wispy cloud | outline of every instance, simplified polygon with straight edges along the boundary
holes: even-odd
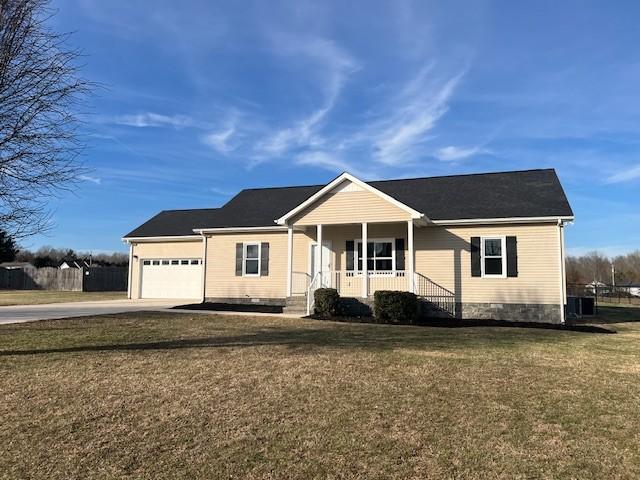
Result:
[[[262,141],[257,146],[258,155],[265,154],[269,156],[278,156],[293,148],[304,146],[311,147],[317,147],[324,142],[318,134],[323,122],[334,107],[339,96],[349,76],[359,68],[358,62],[349,54],[332,41],[318,37],[303,38],[280,35],[274,35],[274,53],[281,56],[292,58],[296,61],[310,62],[323,97],[318,108],[305,116],[293,125],[272,132]]]
[[[80,175],[78,178],[82,181],[86,182],[90,182],[96,184],[96,185],[100,185],[102,181],[101,180],[100,178],[88,175]]]
[[[139,128],[156,127],[170,127],[178,129],[188,127],[193,125],[193,119],[186,115],[167,115],[150,112],[144,112],[142,113],[121,115],[113,117],[112,122],[116,124]]]
[[[640,164],[637,165],[627,170],[623,170],[615,174],[610,175],[607,179],[607,183],[620,183],[640,179]]]
[[[397,105],[387,120],[382,123],[382,128],[374,144],[375,157],[380,162],[386,165],[395,165],[405,162],[416,146],[427,140],[427,134],[435,127],[437,122],[449,110],[449,102],[457,86],[464,74],[464,71],[444,80],[440,79],[434,72],[433,65],[429,65],[420,71],[416,78],[409,82],[401,94],[395,101]]]
[[[207,145],[213,148],[220,153],[226,154],[234,150],[235,147],[229,143],[236,130],[234,125],[229,127],[219,131],[210,132],[202,137],[203,142]]]
[[[479,146],[467,148],[463,147],[453,146],[449,146],[438,149],[435,155],[439,160],[443,161],[452,162],[462,160],[479,154],[489,152],[483,146]]]

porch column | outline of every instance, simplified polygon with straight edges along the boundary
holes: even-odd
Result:
[[[413,220],[409,220],[407,223],[408,254],[406,265],[408,286],[408,291],[414,293],[415,293],[415,280],[414,282],[415,270],[414,263],[415,259],[414,240],[414,227]]]
[[[316,234],[317,249],[318,273],[320,273],[321,277],[320,281],[322,286],[322,281],[323,259],[322,260],[323,253],[322,243],[323,241],[322,237],[322,233],[323,228],[322,224],[318,224],[317,227],[317,236]]]
[[[293,254],[293,230],[292,226],[288,226],[288,231],[287,229],[288,237],[288,242],[287,265],[287,297],[292,297],[292,266],[293,262],[292,258]]]
[[[365,221],[362,224],[362,290],[362,298],[368,298],[368,292],[369,290],[368,286],[369,282],[368,271],[367,252],[368,236],[368,225]]]

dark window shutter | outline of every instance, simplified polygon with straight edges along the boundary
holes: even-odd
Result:
[[[396,264],[395,269],[401,271],[405,270],[405,246],[404,238],[395,238],[395,246]]]
[[[269,243],[263,242],[261,245],[261,263],[260,276],[269,276]]]
[[[243,268],[242,261],[243,263],[243,244],[241,243],[236,243],[236,254],[235,271],[235,275],[238,276],[242,276]]]
[[[354,269],[354,244],[355,244],[354,240],[347,240],[346,243],[346,270],[349,271],[353,271]]]
[[[481,258],[480,245],[481,241],[480,237],[471,237],[471,277],[481,277]]]
[[[518,277],[518,269],[517,246],[517,237],[513,236],[506,236],[506,247],[507,273],[507,277]]]

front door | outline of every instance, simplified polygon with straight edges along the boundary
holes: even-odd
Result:
[[[322,269],[323,273],[321,281],[321,286],[325,288],[331,288],[331,269],[332,265],[331,250],[331,241],[323,241],[322,261],[323,265]],[[316,242],[310,245],[310,261],[311,270],[310,272],[312,280],[320,270],[318,262],[319,258],[318,251],[318,246]]]

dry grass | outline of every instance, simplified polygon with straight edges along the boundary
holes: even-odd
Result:
[[[0,306],[44,304],[89,301],[124,299],[126,298],[126,292],[81,292],[59,291],[37,290],[0,290]]]
[[[430,478],[636,478],[640,476],[640,370],[640,323],[616,323],[617,335],[516,328],[443,328],[348,324],[267,317],[229,317],[183,313],[136,313],[123,315],[0,326],[0,476],[7,478]]]

